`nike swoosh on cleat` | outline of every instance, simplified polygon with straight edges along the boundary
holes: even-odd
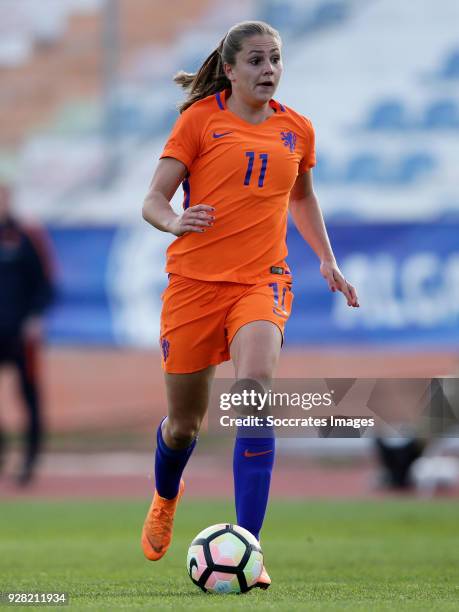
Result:
[[[154,551],[158,553],[162,552],[163,548],[162,546],[158,547],[151,544],[150,539],[149,541]]]
[[[160,553],[163,551],[164,547],[162,546],[157,546],[153,545],[153,544],[147,534],[147,538],[148,542],[152,548],[156,553]]]
[[[271,448],[271,450],[262,451],[258,452],[250,452],[247,448],[244,453],[244,457],[250,458],[251,457],[259,456],[268,454],[273,452]]]
[[[224,136],[233,133],[230,131],[222,133],[213,132],[213,138],[220,138]]]
[[[163,546],[158,547],[153,544],[148,534],[145,534],[146,538],[146,539],[153,550],[158,553],[162,552],[163,548]]]

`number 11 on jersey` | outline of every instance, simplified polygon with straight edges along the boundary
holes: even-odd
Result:
[[[261,188],[263,187],[268,161],[268,153],[260,153],[259,156],[261,163],[260,173],[258,179],[258,187]],[[245,187],[249,185],[251,180],[255,157],[255,152],[249,151],[245,154],[248,159],[248,163],[244,183]]]

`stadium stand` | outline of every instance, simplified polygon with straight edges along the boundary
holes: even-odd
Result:
[[[4,0],[0,5],[0,72],[3,94],[0,98],[0,147],[18,146],[29,132],[45,125],[66,103],[81,99],[101,97],[103,92],[102,22],[104,2],[100,0],[45,0],[38,4],[32,0]],[[178,26],[174,17],[176,11],[180,11],[182,18],[193,20],[208,4],[207,0],[181,1],[157,10],[149,0],[119,0],[122,37],[120,43],[124,60],[128,65],[134,55],[153,40],[158,44],[170,43],[176,37]]]
[[[378,156],[372,153],[362,153],[350,160],[345,176],[345,182],[352,183],[376,183],[380,181],[381,177],[381,165]]]
[[[352,13],[355,2],[347,0],[315,0],[307,4],[293,0],[270,0],[258,3],[259,18],[270,23],[283,32],[284,36],[297,37],[310,33],[317,33],[318,31],[341,25]]]
[[[448,53],[443,65],[440,70],[439,75],[442,79],[453,80],[459,79],[459,49],[457,48]]]
[[[386,100],[378,103],[372,111],[371,109],[366,125],[367,129],[374,130],[406,130],[409,126],[406,110],[403,104],[400,100]]]
[[[417,117],[415,113],[410,111],[402,100],[390,100],[378,102],[374,108],[370,110],[366,124],[366,128],[370,130],[404,131],[405,130],[422,130],[441,129],[454,130],[459,128],[459,106],[454,98],[444,98],[446,99],[436,100],[429,102],[421,113],[421,117]]]
[[[33,56],[34,46],[46,46],[55,44],[63,34],[72,10],[72,5],[69,1],[44,0],[40,1],[40,10],[36,11],[36,3],[29,0],[4,0],[0,5],[0,67],[13,68],[23,64]]]
[[[443,205],[450,211],[459,208],[454,168],[459,160],[458,150],[454,144],[457,118],[456,99],[450,80],[437,76],[454,74],[454,52],[457,48],[457,33],[452,24],[459,21],[459,5],[453,0],[446,0],[441,11],[426,0],[401,5],[394,0],[355,4],[348,17],[337,27],[297,41],[287,59],[282,89],[284,102],[296,107],[301,99],[305,113],[313,120],[316,130],[319,166],[313,171],[327,219],[359,216],[363,220],[399,220],[435,218],[441,215]],[[425,79],[434,66],[436,77]]]
[[[395,173],[392,180],[402,185],[410,184],[417,180],[421,180],[427,175],[436,167],[437,162],[432,155],[422,152],[417,152],[406,157],[395,166]]]
[[[333,163],[330,156],[326,157],[322,155],[318,158],[317,170],[314,174],[314,180],[322,186],[323,184],[366,185],[407,186],[428,177],[436,167],[437,163],[434,157],[427,153],[419,152],[409,153],[399,158],[386,157],[370,152],[358,152],[347,161]]]
[[[428,105],[424,117],[423,126],[427,129],[442,129],[455,130],[459,129],[459,104],[454,99],[445,99],[443,100],[435,101]]]
[[[182,13],[188,17],[187,27],[178,30],[174,22],[175,4],[161,12],[164,21],[158,23],[149,0],[121,1],[121,45],[123,56],[119,82],[111,95],[110,116],[105,118],[100,78],[101,58],[96,42],[100,37],[100,17],[96,0],[88,2],[85,13],[75,13],[76,1],[53,49],[34,48],[33,58],[17,69],[0,69],[0,75],[16,83],[16,98],[8,96],[11,112],[7,123],[0,112],[2,141],[16,144],[29,135],[18,156],[18,172],[29,177],[19,185],[20,203],[26,209],[32,205],[41,217],[62,222],[131,223],[137,220],[138,211],[131,202],[141,200],[165,136],[176,116],[175,106],[181,95],[170,79],[179,67],[193,71],[234,21],[254,17],[270,20],[285,36],[285,72],[277,97],[311,117],[316,130],[319,166],[313,171],[327,218],[397,219],[441,217],[443,206],[452,212],[459,204],[456,187],[457,149],[454,145],[459,122],[459,110],[450,86],[458,67],[457,33],[453,25],[459,18],[459,6],[455,0],[446,0],[441,14],[426,0],[418,0],[417,6],[392,0],[366,2],[318,0],[305,5],[298,0],[207,2],[200,0],[184,4]],[[69,165],[56,181],[39,173],[51,159],[50,151],[59,156],[59,167]],[[118,175],[110,186],[102,177],[115,151]],[[422,79],[434,66],[436,79]],[[38,198],[33,180],[39,180],[40,194]],[[180,206],[181,194],[177,194],[173,204]],[[29,131],[41,124],[40,135]]]

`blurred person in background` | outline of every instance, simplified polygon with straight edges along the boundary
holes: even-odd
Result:
[[[43,316],[53,299],[53,288],[48,245],[41,230],[25,228],[12,213],[12,197],[10,188],[4,184],[0,184],[0,368],[6,365],[12,365],[17,372],[19,387],[25,408],[26,422],[22,463],[17,473],[17,483],[23,485],[28,484],[33,478],[39,453],[43,443],[43,428],[39,378],[39,354],[43,336]],[[5,435],[0,426],[0,461],[3,462],[5,453]]]
[[[411,430],[395,437],[381,436],[375,440],[376,456],[379,462],[380,472],[377,484],[380,488],[408,490],[414,490],[428,486],[434,491],[436,487],[443,488],[454,485],[459,478],[459,461],[453,457],[448,457],[447,438],[457,435],[459,423],[459,393],[458,372],[454,371],[449,376],[431,378],[429,384],[429,393],[423,397],[429,399],[422,418],[416,427],[412,427]]]
[[[422,456],[427,442],[423,439],[414,436],[386,437],[379,437],[375,439],[376,456],[380,467],[380,472],[377,486],[383,489],[391,489],[408,490],[412,488],[414,484],[411,471],[413,464]]]

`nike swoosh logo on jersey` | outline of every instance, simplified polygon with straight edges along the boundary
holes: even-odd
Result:
[[[250,452],[247,448],[244,453],[244,457],[250,458],[251,457],[259,456],[268,454],[273,452],[272,449],[264,451],[256,452]]]
[[[220,138],[227,135],[233,133],[230,131],[222,133],[213,132],[213,138]]]

